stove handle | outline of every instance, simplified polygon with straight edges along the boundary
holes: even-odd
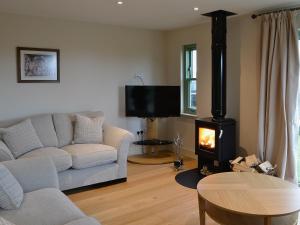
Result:
[[[219,139],[221,139],[223,134],[223,130],[222,129],[220,130]]]

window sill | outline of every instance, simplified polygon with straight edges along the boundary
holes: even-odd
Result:
[[[193,119],[197,119],[198,117],[198,116],[194,114],[182,113],[181,112],[181,116],[182,118]]]

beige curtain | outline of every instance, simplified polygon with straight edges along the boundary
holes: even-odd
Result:
[[[296,26],[296,16],[294,12],[288,11],[286,12],[274,13],[262,16],[262,38],[260,96],[259,111],[258,152],[261,159],[270,161],[273,164],[277,164],[277,171],[279,176],[285,179],[293,182],[297,182],[297,172],[296,161],[297,157],[296,124],[295,118],[296,114],[297,94],[298,90],[299,72],[298,37]]]

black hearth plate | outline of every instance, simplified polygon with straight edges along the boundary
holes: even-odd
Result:
[[[189,170],[188,170],[178,173],[175,177],[176,182],[181,185],[188,188],[195,189],[197,188],[197,185],[200,180],[205,177],[205,176],[199,173],[199,169],[197,168]]]

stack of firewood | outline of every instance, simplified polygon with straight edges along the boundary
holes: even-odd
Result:
[[[230,160],[232,170],[235,172],[249,172],[260,173],[264,173],[268,175],[273,175],[274,177],[275,173],[276,165],[274,167],[269,161],[261,162],[254,154],[246,157],[242,157],[240,156],[235,159],[231,161]]]

